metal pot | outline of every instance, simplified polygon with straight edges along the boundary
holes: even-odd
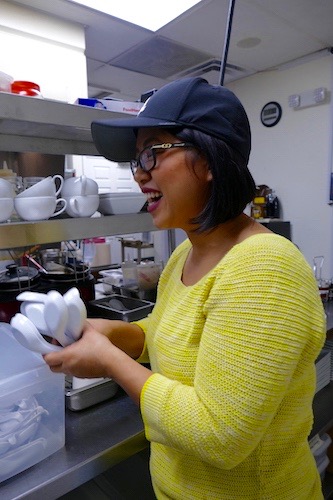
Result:
[[[89,267],[85,265],[79,264],[74,265],[70,264],[67,264],[58,268],[54,272],[50,271],[40,274],[40,282],[39,291],[46,292],[50,290],[56,290],[63,294],[72,287],[76,287],[80,292],[81,297],[85,304],[87,305],[89,301],[95,299],[95,279],[91,273]]]
[[[29,266],[18,266],[15,264],[10,264],[0,275],[0,321],[3,322],[9,323],[11,319],[20,309],[21,302],[16,300],[16,297],[23,291],[30,290],[34,290],[40,285],[40,274],[38,270]]]

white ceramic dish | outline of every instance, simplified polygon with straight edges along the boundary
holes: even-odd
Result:
[[[105,215],[112,215],[133,213],[137,213],[141,210],[144,205],[146,201],[146,196],[141,193],[136,193],[131,192],[127,193],[101,193],[99,196],[100,198],[98,210],[101,213]]]

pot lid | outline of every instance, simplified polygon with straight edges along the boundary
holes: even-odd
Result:
[[[15,264],[11,264],[5,267],[7,269],[0,274],[0,290],[17,290],[29,288],[34,283],[39,280],[39,271],[31,267],[25,266],[18,266]]]

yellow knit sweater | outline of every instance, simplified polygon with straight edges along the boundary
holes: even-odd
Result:
[[[188,240],[175,249],[160,279],[157,304],[149,317],[137,322],[145,332],[150,363],[154,373],[145,384],[141,398],[141,408],[147,439],[151,441],[151,474],[157,499],[300,500],[322,500],[320,479],[307,439],[313,423],[312,402],[315,386],[315,360],[323,344],[325,336],[325,316],[311,268],[294,245],[283,237],[267,233],[253,236],[234,247],[215,268],[194,285],[186,287],[181,282],[182,268],[191,245]]]

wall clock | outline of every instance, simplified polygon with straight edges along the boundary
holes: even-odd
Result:
[[[268,103],[262,108],[260,116],[261,122],[264,126],[268,127],[272,127],[276,125],[280,120],[282,115],[282,109],[279,103],[272,101]]]

